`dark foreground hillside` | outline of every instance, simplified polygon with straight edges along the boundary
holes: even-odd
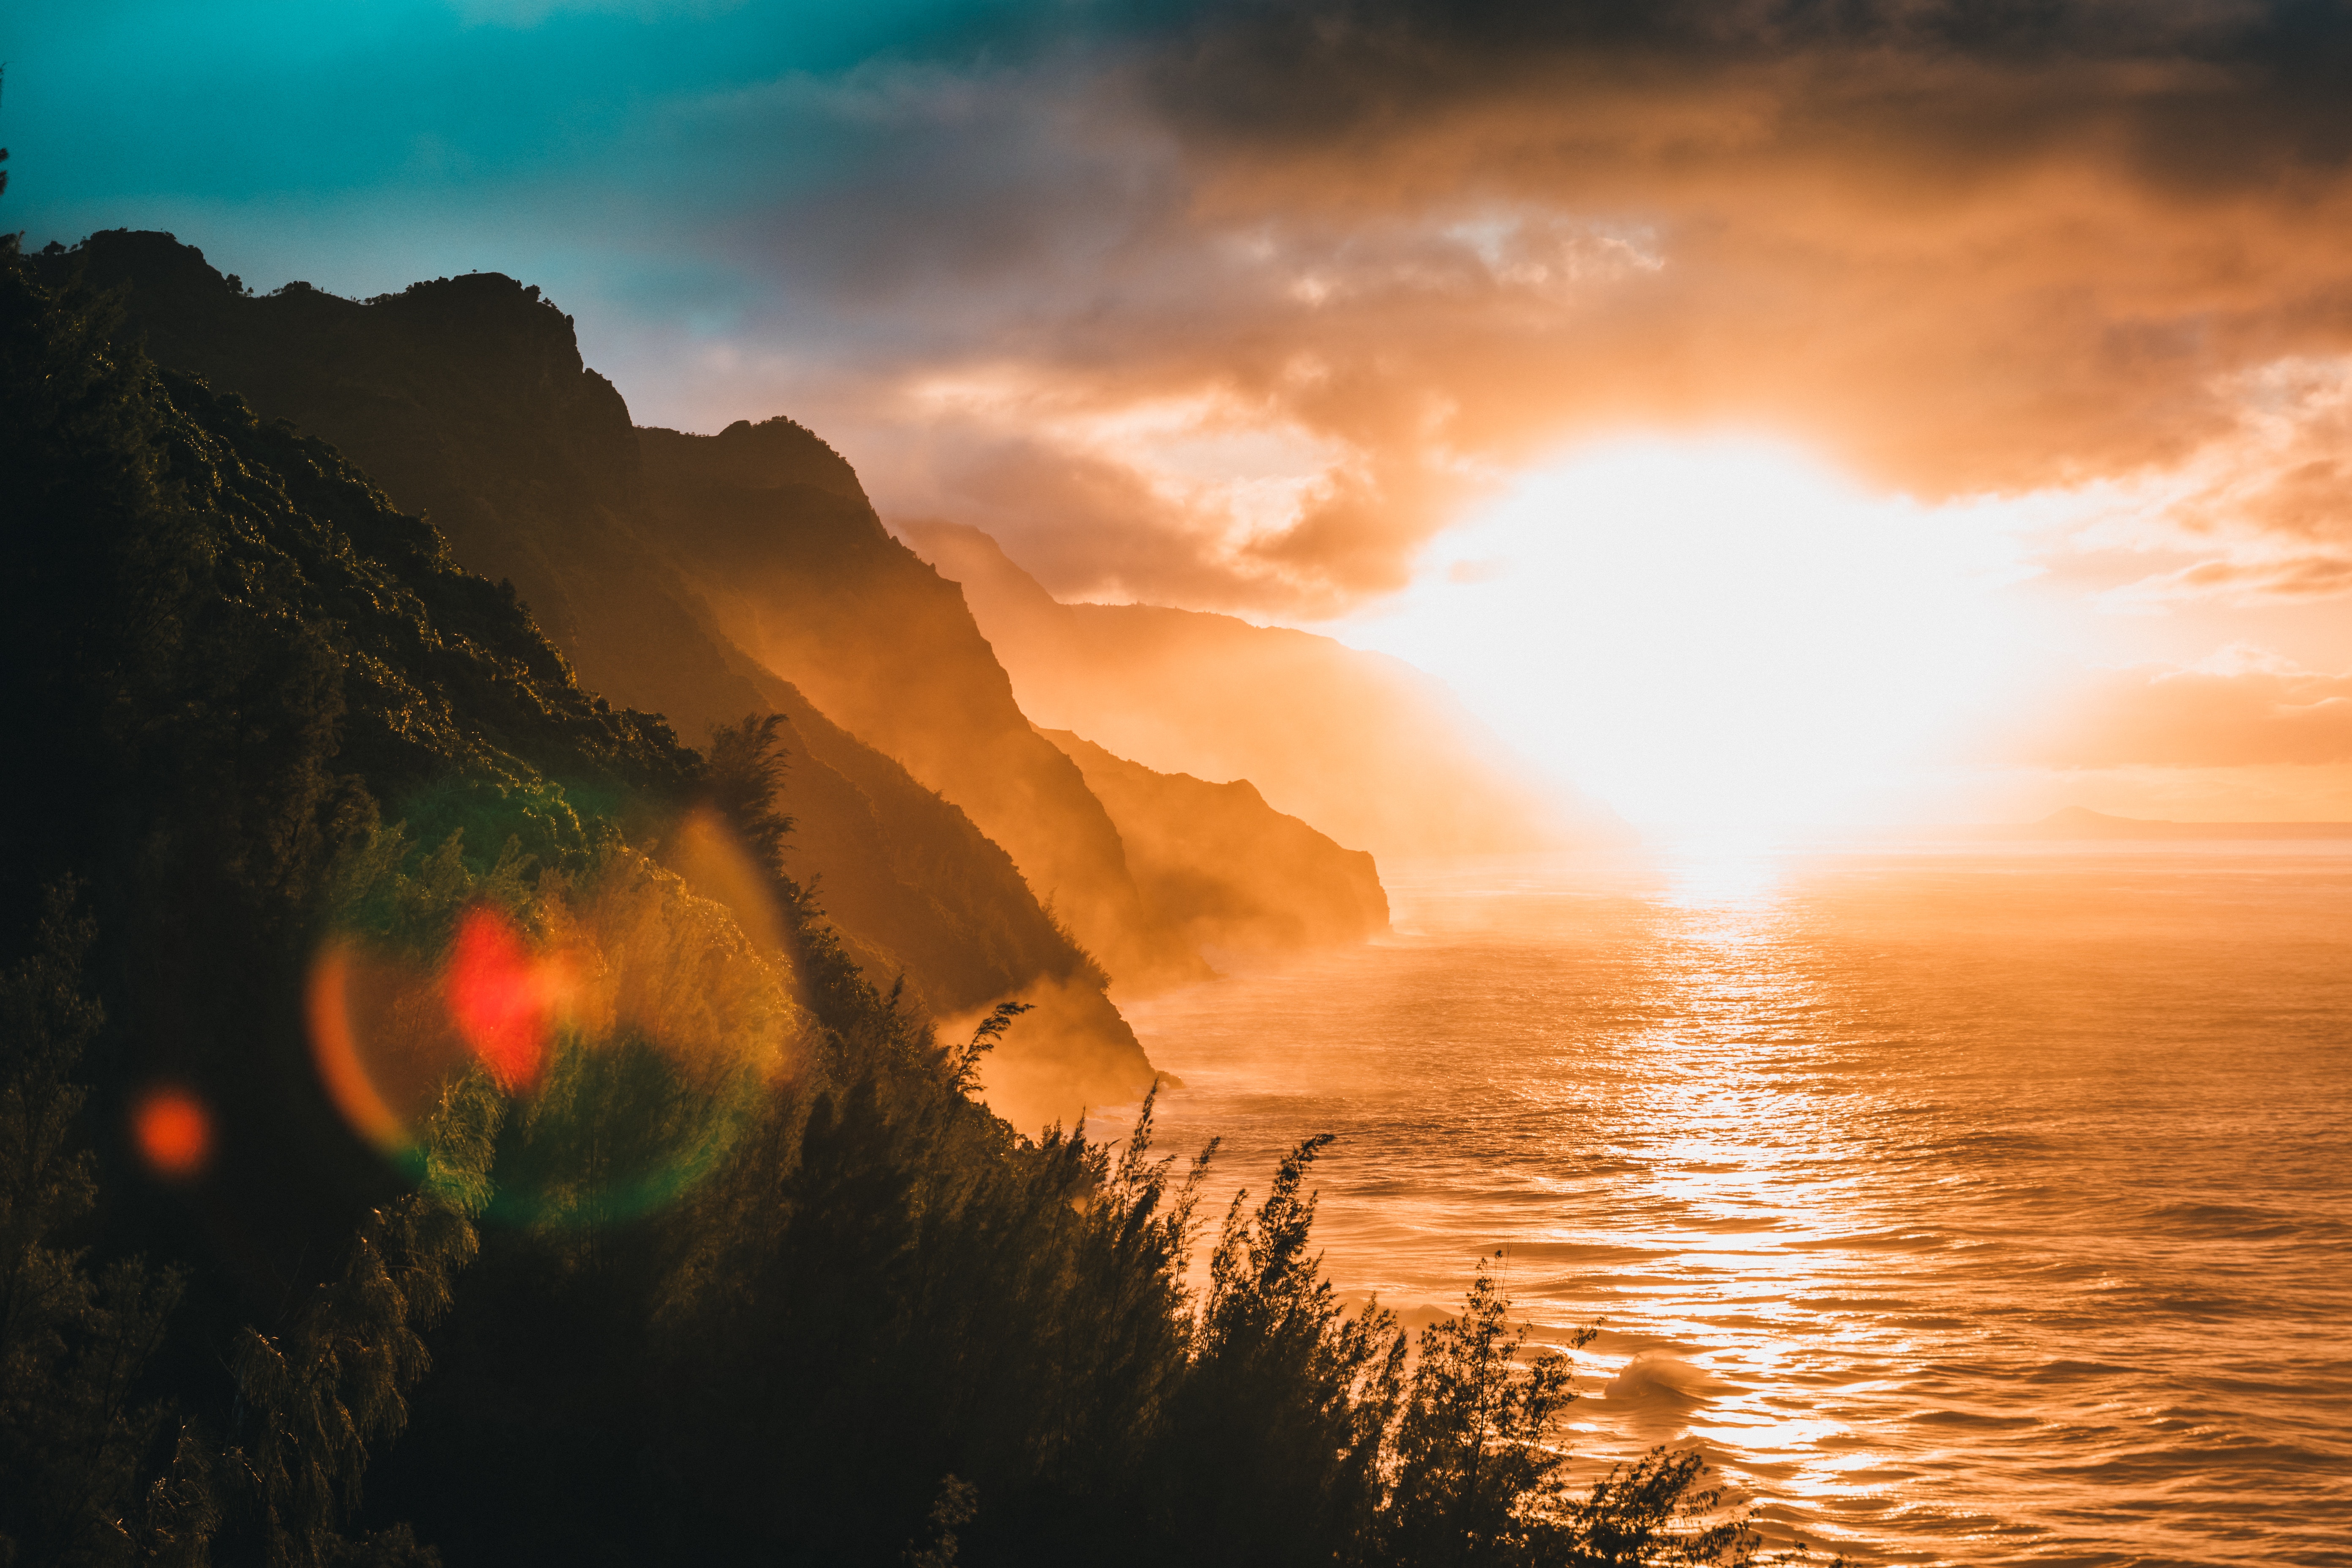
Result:
[[[441,538],[323,443],[144,359],[89,288],[39,278],[0,245],[0,510],[14,569],[0,580],[12,759],[0,784],[0,1563],[342,1565],[572,1563],[1579,1563],[1739,1560],[1753,1543],[1737,1521],[1703,1520],[1696,1458],[1655,1456],[1580,1498],[1563,1490],[1547,1439],[1570,1394],[1559,1358],[1521,1359],[1483,1274],[1460,1317],[1408,1344],[1383,1313],[1342,1317],[1310,1248],[1309,1140],[1256,1205],[1234,1201],[1199,1296],[1182,1283],[1205,1166],[1157,1162],[1144,1124],[1117,1148],[1075,1135],[1024,1140],[968,1093],[1010,1010],[946,1045],[908,1001],[870,986],[785,869],[792,792],[774,718],[744,717],[691,752],[656,721],[592,697],[508,591],[455,566]]]

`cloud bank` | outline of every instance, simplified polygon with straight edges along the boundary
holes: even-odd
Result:
[[[701,430],[785,412],[822,430],[854,459],[887,518],[977,524],[1059,597],[1156,601],[1298,622],[1363,614],[1436,560],[1432,539],[1565,448],[1632,430],[1782,437],[1874,490],[1937,502],[2039,493],[2106,497],[2032,542],[2044,565],[2120,626],[2328,613],[2352,588],[2352,6],[2340,0],[1744,0],[1637,5],[1346,0],[1078,7],[918,0],[830,13],[698,0],[414,0],[349,14],[114,0],[5,21],[16,210],[36,241],[104,225],[173,226],[263,288],[291,275],[356,295],[479,266],[546,283],[645,420]],[[2200,665],[2198,647],[2093,650],[2136,673],[2092,681],[2030,749],[2053,765],[2335,764],[2331,677]]]
[[[2352,33],[2342,7],[2164,5],[1967,5],[1614,7],[1227,6],[998,69],[878,67],[815,96],[798,89],[706,121],[709,160],[738,168],[745,141],[814,121],[858,135],[855,176],[777,202],[726,237],[740,267],[774,268],[774,298],[816,293],[860,319],[858,373],[795,382],[869,448],[886,509],[979,523],[1062,595],[1167,599],[1292,616],[1331,615],[1401,584],[1424,542],[1498,477],[1581,435],[1657,425],[1769,430],[1828,453],[1871,482],[1932,500],[2140,475],[2206,480],[2147,517],[2139,547],[2193,535],[2214,541],[2212,558],[2150,576],[2144,595],[2346,593],[2341,356],[2352,349],[2352,277],[2337,237],[2352,229],[2352,122],[2329,94]],[[2313,456],[2281,467],[2282,420]]]
[[[536,275],[592,321],[590,347],[652,419],[702,427],[783,410],[839,434],[888,512],[980,524],[1062,595],[1159,599],[1303,618],[1337,615],[1402,584],[1427,539],[1506,474],[1576,438],[1633,426],[1727,427],[1792,437],[1877,485],[1931,499],[2185,471],[2263,447],[2280,398],[2334,403],[2307,424],[2309,462],[2208,488],[2149,524],[2204,533],[2210,552],[2147,574],[2144,598],[2352,592],[2337,449],[2352,326],[2352,121],[2337,101],[2352,68],[2352,12],[2337,0],[2055,0],[2026,6],[1907,0],[1705,4],[1251,3],[1167,8],[902,5],[831,20],[728,4],[464,2],[341,24],[135,4],[85,25],[22,23],[26,77],[75,192],[36,216],[144,205],[193,228],[208,208],[319,255],[321,284],[386,288],[440,257]],[[108,78],[91,61],[131,21],[194,52]],[[41,100],[55,46],[85,60],[92,92]],[[342,255],[286,216],[295,198],[348,217]],[[214,132],[130,145],[165,109]]]

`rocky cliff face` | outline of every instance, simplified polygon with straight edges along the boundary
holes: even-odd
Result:
[[[950,1019],[1010,996],[1035,997],[1044,1006],[1003,1047],[1000,1074],[1023,1078],[1022,1116],[1072,1115],[1079,1105],[1130,1099],[1150,1081],[1150,1068],[1087,959],[1055,925],[1009,856],[961,809],[823,710],[777,667],[732,642],[675,556],[663,518],[649,505],[635,433],[619,394],[581,362],[569,320],[525,287],[494,274],[444,279],[362,304],[297,286],[264,299],[239,294],[192,248],[161,234],[107,233],[45,264],[126,289],[129,311],[156,358],[330,442],[404,508],[431,517],[460,565],[509,582],[587,687],[623,706],[663,713],[690,741],[750,712],[782,711],[793,724],[787,807],[799,819],[789,854],[873,978],[886,988],[902,973],[920,1004]],[[837,510],[766,541],[775,553],[808,547],[814,571],[849,568],[874,541],[904,556],[871,520],[848,467],[811,437],[791,445],[793,481]],[[1118,839],[1069,763],[1022,725],[1024,741],[1066,772],[1116,854]],[[778,638],[768,657],[824,646],[824,638]],[[764,476],[777,465],[751,443]],[[770,554],[772,577],[794,580]],[[821,585],[796,602],[823,601]]]
[[[242,292],[169,235],[110,232],[40,265],[120,288],[155,358],[331,443],[404,509],[429,516],[458,565],[508,582],[583,685],[618,704],[664,715],[689,742],[753,712],[788,718],[790,864],[837,925],[851,954],[882,987],[903,974],[917,1003],[954,1029],[1006,998],[1035,1005],[987,1068],[990,1097],[1024,1124],[1139,1095],[1152,1070],[1107,993],[1110,979],[1138,990],[1208,974],[1202,946],[1276,948],[1360,938],[1385,924],[1385,903],[1369,860],[1268,807],[1252,787],[1155,774],[1071,737],[1060,747],[1034,729],[961,590],[884,530],[851,467],[811,431],[782,418],[704,436],[634,427],[619,393],[582,362],[570,320],[531,289],[496,274],[440,279],[363,302],[295,285],[260,299]],[[1346,834],[1356,821],[1335,804],[1363,792],[1314,784],[1360,768],[1333,712],[1297,721],[1327,690],[1299,680],[1295,633],[1266,633],[1242,651],[1264,660],[1202,685],[1198,656],[1165,657],[1158,683],[1098,684],[1093,736],[1160,760],[1127,740],[1139,723],[1239,742],[1272,719],[1300,729],[1288,746],[1234,752],[1272,768],[1276,804]],[[1052,605],[995,626],[1031,662],[1108,648],[1081,608]],[[1223,648],[1242,622],[1150,611]],[[1002,570],[974,589],[991,605],[1004,598]],[[1247,767],[1184,767],[1229,778]],[[1159,702],[1159,720],[1122,706]],[[1169,642],[1156,620],[1143,644]]]
[[[961,525],[906,523],[901,530],[919,552],[959,584],[1028,714],[1041,726],[1074,731],[1150,769],[1224,780],[1248,778],[1276,808],[1385,860],[1413,856],[1503,852],[1630,838],[1630,831],[1612,812],[1533,785],[1498,740],[1468,716],[1441,683],[1401,661],[1289,628],[1258,626],[1230,616],[1156,606],[1059,604],[980,531]]]
[[[1196,957],[1139,895],[1118,831],[1072,762],[1034,731],[957,588],[887,532],[845,468],[813,435],[783,419],[702,437],[651,428],[641,433],[645,487],[671,563],[688,577],[727,636],[772,669],[789,672],[820,709],[958,805],[1006,851],[1068,929],[1124,984],[1146,985],[1202,974]]]
[[[1371,854],[1343,847],[1300,819],[1275,811],[1248,780],[1217,783],[1147,769],[1066,731],[1042,733],[1079,765],[1090,788],[1108,811],[1127,847],[1129,863],[1144,895],[1197,949],[1279,952],[1360,942],[1389,931],[1389,907]]]

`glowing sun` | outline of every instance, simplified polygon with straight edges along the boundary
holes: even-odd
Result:
[[[1523,478],[1496,501],[1433,546],[1419,581],[1400,599],[1338,630],[1345,639],[1393,653],[1436,673],[1520,752],[1643,825],[1759,826],[1847,821],[1916,808],[1937,761],[1967,721],[1999,701],[2019,666],[2019,631],[1998,590],[2018,574],[2013,536],[1986,505],[1930,509],[1900,498],[1871,497],[1788,447],[1751,439],[1651,439],[1591,446]]]

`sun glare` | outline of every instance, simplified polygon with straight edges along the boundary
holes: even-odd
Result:
[[[1945,510],[1864,493],[1789,447],[1748,439],[1627,440],[1583,449],[1522,479],[1482,515],[1441,538],[1409,593],[1339,633],[1433,670],[1519,752],[1645,826],[1765,828],[1897,817],[1920,802],[1937,754],[1968,719],[1996,700],[2016,661],[2015,637],[1995,592],[2016,575],[2012,538],[1979,506]]]

